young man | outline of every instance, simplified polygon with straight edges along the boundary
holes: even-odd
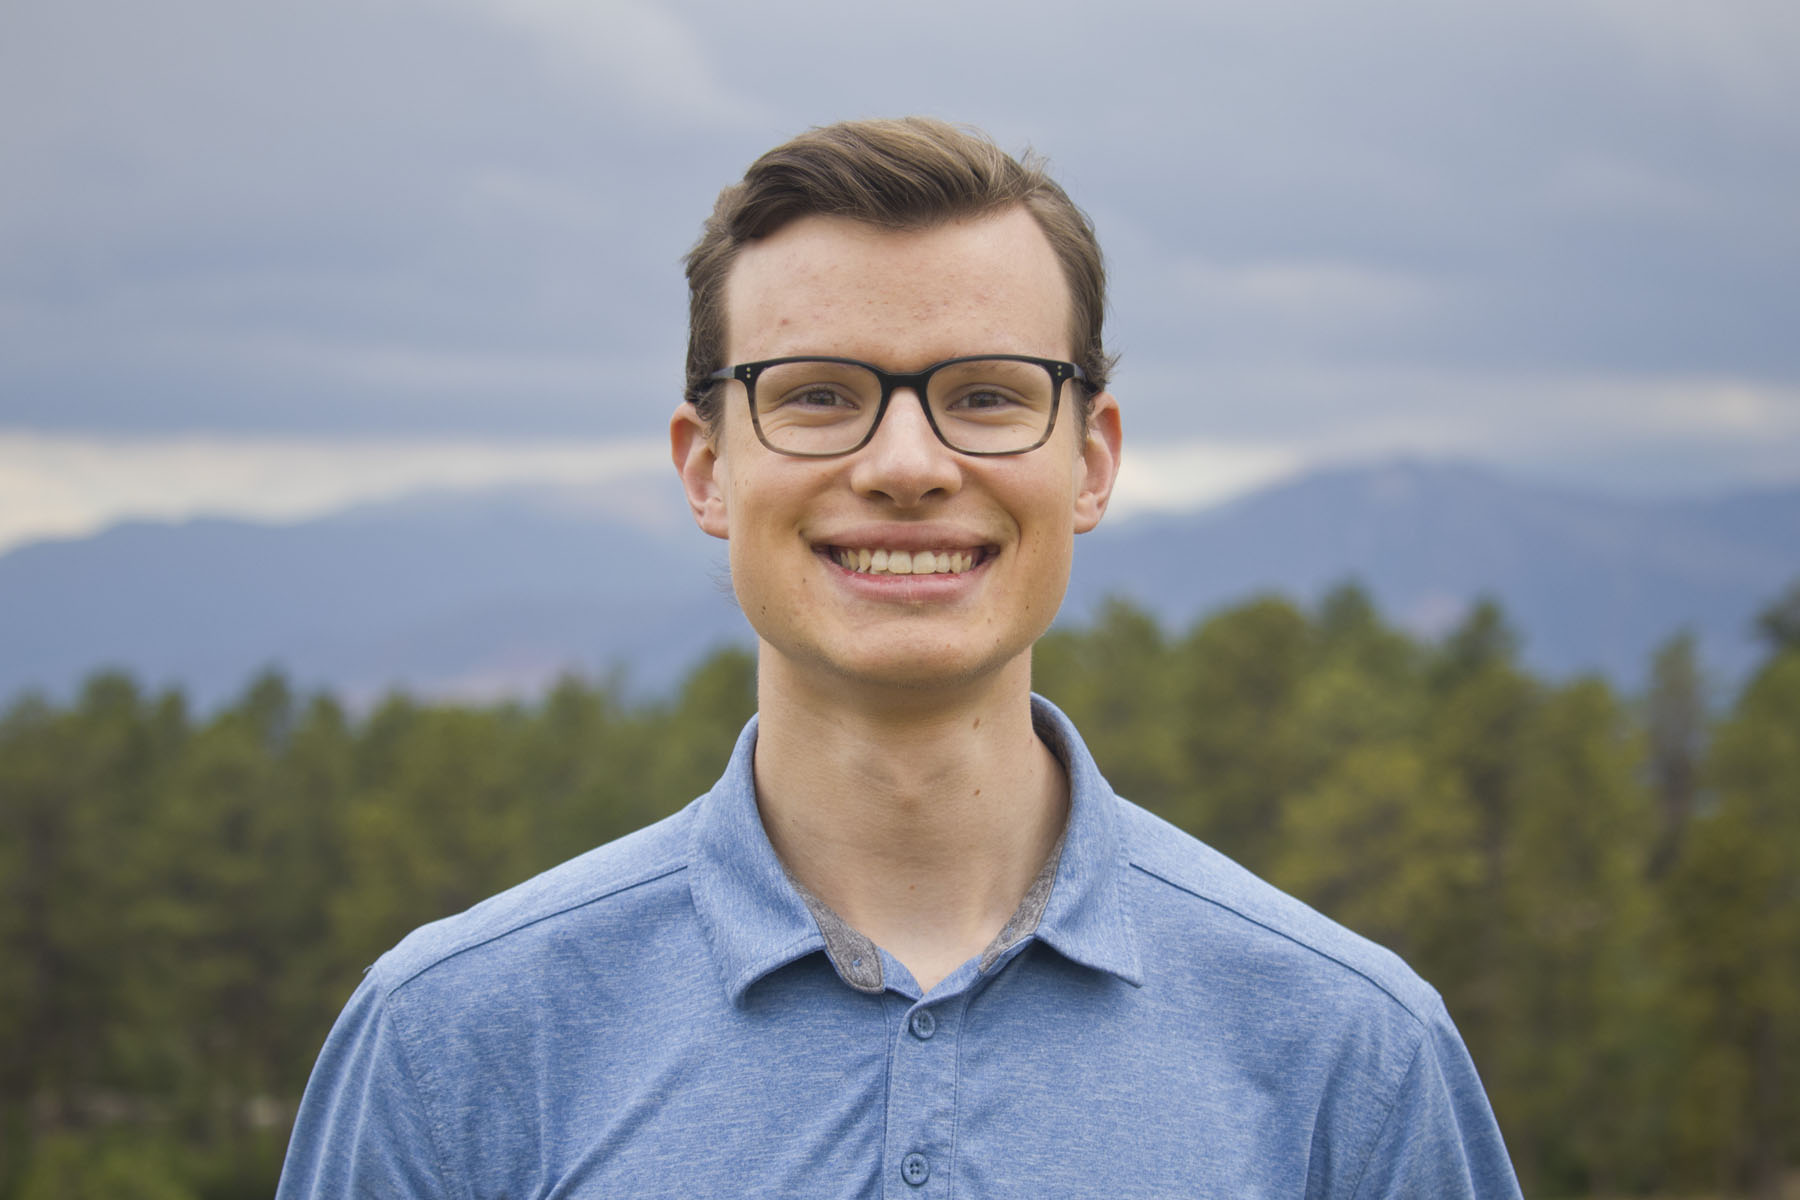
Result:
[[[324,1049],[294,1132],[282,1196],[1517,1196],[1517,1186],[1473,1068],[1436,995],[1400,963],[1110,792],[1066,718],[1030,693],[1030,651],[1062,601],[1074,537],[1100,521],[1116,475],[1122,434],[1102,342],[1103,276],[1091,228],[1055,184],[972,133],[913,119],[817,129],[766,155],[721,200],[689,262],[692,308],[687,397],[671,421],[673,455],[700,528],[728,541],[736,597],[759,637],[758,710],[717,787],[675,816],[412,936],[374,965]]]

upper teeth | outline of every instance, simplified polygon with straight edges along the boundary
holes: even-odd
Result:
[[[839,565],[858,572],[903,575],[965,572],[975,564],[977,552],[964,550],[922,551],[834,548],[832,555]]]

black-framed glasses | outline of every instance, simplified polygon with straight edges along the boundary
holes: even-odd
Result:
[[[963,454],[989,456],[1026,453],[1046,443],[1054,427],[1064,381],[1087,382],[1083,369],[1070,362],[1015,355],[954,357],[912,373],[891,373],[859,360],[826,356],[787,357],[734,365],[711,374],[708,381],[738,380],[744,384],[755,432],[765,447],[780,454],[801,457],[834,457],[858,451],[872,439],[897,388],[911,389],[919,399],[932,429],[943,444]]]

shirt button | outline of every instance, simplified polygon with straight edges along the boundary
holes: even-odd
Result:
[[[934,1035],[936,1027],[936,1021],[931,1011],[927,1009],[919,1009],[914,1012],[910,1019],[910,1029],[914,1036],[921,1040],[928,1040]]]
[[[915,1152],[907,1155],[901,1165],[902,1178],[909,1186],[920,1187],[927,1182],[930,1172],[929,1162],[923,1154]]]

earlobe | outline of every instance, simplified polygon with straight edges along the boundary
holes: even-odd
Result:
[[[728,537],[728,529],[725,492],[719,479],[720,461],[716,446],[708,435],[704,421],[691,402],[683,402],[675,411],[670,424],[671,454],[697,525],[706,533],[722,539]]]
[[[1088,425],[1077,467],[1080,475],[1075,507],[1075,533],[1085,533],[1097,526],[1105,512],[1116,481],[1121,459],[1122,441],[1122,425],[1118,403],[1110,393],[1102,392],[1092,398]]]

